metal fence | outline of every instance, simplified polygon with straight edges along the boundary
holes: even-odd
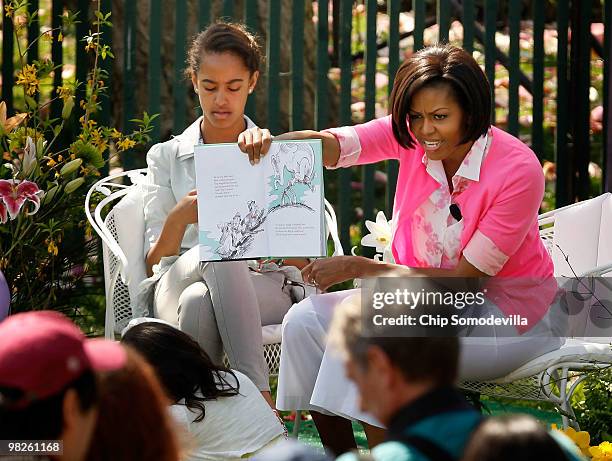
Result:
[[[356,66],[362,66],[365,76],[364,88],[365,120],[374,119],[376,112],[376,73],[383,67],[389,75],[389,91],[401,60],[400,44],[410,36],[413,50],[424,47],[427,29],[437,23],[437,41],[448,41],[452,21],[461,21],[463,28],[462,46],[469,51],[482,50],[484,68],[494,91],[496,67],[502,66],[508,73],[506,130],[515,135],[522,135],[542,160],[547,150],[552,150],[557,175],[555,191],[557,207],[586,197],[593,193],[588,169],[590,160],[596,159],[603,169],[602,185],[595,192],[612,189],[612,160],[609,154],[611,145],[609,62],[612,1],[598,2],[591,0],[528,1],[460,0],[413,1],[339,0],[317,2],[269,0],[236,2],[223,0],[217,15],[242,21],[265,37],[266,63],[264,84],[256,91],[265,93],[266,117],[254,109],[255,94],[250,97],[246,112],[261,126],[268,127],[275,135],[283,125],[293,129],[324,129],[332,123],[354,124],[351,107],[355,100]],[[386,174],[385,202],[377,192],[376,165],[325,173],[339,215],[342,244],[349,246],[350,224],[355,221],[356,196],[364,219],[372,219],[377,208],[386,208],[389,217],[396,185],[398,164],[390,160],[384,169]],[[213,0],[176,0],[170,12],[165,1],[149,0],[149,30],[146,85],[148,89],[147,111],[151,113],[162,113],[161,91],[163,63],[161,33],[164,15],[174,14],[175,25],[188,23],[188,6],[197,8],[197,26],[202,29],[213,20]],[[123,98],[120,110],[124,128],[137,114],[135,94],[137,82],[135,70],[139,60],[136,27],[138,2],[101,0],[103,11],[109,11],[120,2],[123,8],[122,59]],[[164,116],[173,115],[173,132],[178,133],[188,124],[186,89],[181,67],[186,53],[188,36],[185,26],[169,31],[174,37],[173,108],[163,107]],[[305,40],[306,12],[316,5],[314,114],[307,121],[304,116]],[[557,47],[555,55],[556,95],[553,136],[547,137],[544,129],[547,98],[545,82],[546,55],[544,47],[544,32],[551,29],[557,31]],[[592,147],[590,90],[592,81],[591,56],[593,52],[603,64],[603,130],[596,145]],[[11,23],[2,18],[2,98],[12,113],[14,77],[13,57],[14,41]],[[519,86],[532,95],[531,124],[526,128],[519,123],[520,105]],[[82,22],[77,25],[77,38],[86,35],[92,1],[76,0]],[[290,82],[288,120],[281,120],[281,78],[287,77],[286,65]],[[363,49],[354,48],[356,7],[365,18]],[[532,47],[527,57],[519,45],[522,27],[526,20],[533,30]],[[290,26],[290,63],[281,62],[281,28]],[[85,80],[87,59],[81,47],[77,47],[75,78]],[[58,27],[65,2],[52,0],[51,28]],[[54,39],[50,57],[56,65],[64,62],[62,45]],[[592,22],[604,22],[604,40],[601,44],[591,33]],[[509,36],[509,49],[504,53],[496,42],[496,33],[502,30]],[[113,108],[107,99],[99,117],[104,124],[112,120]],[[413,29],[400,31],[400,16],[406,13],[413,19]],[[291,24],[281,24],[283,8],[291,8]],[[388,17],[386,30],[377,30],[377,18],[382,14]],[[41,24],[35,21],[29,28],[30,40],[38,35]],[[28,51],[28,60],[38,59],[38,48],[34,46]],[[55,87],[62,84],[61,66],[53,81]],[[339,78],[331,84],[331,68],[338,68]],[[162,139],[158,124],[152,136],[156,142]],[[30,11],[39,9],[39,0],[30,0]],[[61,107],[52,104],[51,117],[59,115]],[[527,59],[532,65],[528,73],[520,66]],[[339,101],[332,114],[330,102],[332,96]],[[380,60],[383,52],[389,59]],[[107,29],[104,40],[111,36]],[[490,115],[495,123],[495,111]]]

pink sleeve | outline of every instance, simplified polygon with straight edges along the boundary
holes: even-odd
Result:
[[[391,121],[391,115],[386,117],[375,119],[363,124],[345,127],[327,129],[326,131],[332,134],[338,139],[340,146],[340,157],[337,163],[333,168],[346,167],[374,163],[389,159],[399,159],[399,145],[393,135]]]
[[[479,231],[492,242],[507,257],[513,256],[523,243],[525,238],[530,230],[537,226],[537,217],[544,193],[544,180],[543,173],[538,161],[534,157],[512,166],[505,178],[505,183],[500,194],[477,226]]]
[[[482,272],[490,276],[495,276],[503,267],[509,258],[487,237],[477,229],[464,249],[462,253],[468,262]]]

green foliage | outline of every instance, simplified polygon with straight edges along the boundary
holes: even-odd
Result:
[[[572,403],[581,429],[590,433],[591,437],[591,445],[597,445],[604,441],[608,441],[612,442],[612,368],[609,367],[599,372],[592,373],[580,384],[580,388],[576,390]]]
[[[54,309],[67,313],[88,331],[95,331],[102,319],[84,320],[84,316],[95,314],[82,307],[82,301],[89,297],[95,306],[100,304],[99,288],[94,288],[91,280],[98,249],[97,239],[93,237],[83,209],[85,191],[100,177],[100,171],[114,154],[148,142],[152,119],[156,118],[145,113],[136,123],[135,132],[124,134],[113,128],[99,125],[96,119],[100,110],[100,101],[106,90],[107,74],[98,67],[100,59],[113,56],[109,47],[102,42],[101,26],[110,26],[110,14],[96,10],[92,30],[82,39],[73,38],[74,43],[83,43],[93,63],[84,82],[67,82],[50,95],[42,92],[45,82],[50,82],[57,67],[49,58],[26,63],[27,50],[21,46],[27,34],[23,19],[29,24],[35,17],[28,13],[28,1],[5,1],[4,11],[7,19],[13,22],[18,52],[16,70],[16,91],[22,98],[15,98],[18,114],[8,118],[6,105],[0,101],[0,147],[3,159],[0,168],[1,191],[0,202],[0,268],[4,273],[11,288],[11,312],[35,309]],[[77,21],[78,13],[65,12],[57,40],[63,40],[71,34],[71,28]],[[46,107],[56,100],[63,103],[61,117],[51,118]],[[26,201],[11,209],[15,197]],[[37,39],[55,39],[49,34],[42,33]]]

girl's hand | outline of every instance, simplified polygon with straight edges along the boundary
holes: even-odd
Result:
[[[303,280],[308,283],[312,283],[315,286],[324,291],[331,286],[362,275],[367,271],[365,265],[377,264],[376,261],[357,256],[338,256],[329,258],[315,260],[305,267],[302,271]]]
[[[242,132],[238,137],[238,146],[240,150],[248,154],[250,163],[253,165],[259,163],[261,157],[263,157],[269,150],[272,141],[272,137],[269,130],[265,129],[261,129],[258,127],[253,127]]]
[[[181,245],[187,226],[198,222],[197,203],[197,199],[196,190],[192,190],[182,198],[178,202],[169,213],[165,221],[160,235],[157,241],[152,246],[148,252],[146,258],[146,267],[148,276],[153,275],[152,267],[157,264],[164,257],[180,254]]]
[[[197,191],[194,189],[178,201],[178,202],[170,212],[169,217],[174,222],[181,225],[193,224],[198,222],[197,203]]]

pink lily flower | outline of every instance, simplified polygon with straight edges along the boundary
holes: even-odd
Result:
[[[8,218],[7,208],[6,207],[3,201],[0,201],[0,224],[3,224],[7,222]]]
[[[16,218],[24,204],[29,201],[33,203],[34,209],[26,214],[31,215],[36,213],[40,207],[40,195],[43,193],[35,183],[27,180],[22,181],[10,179],[12,180],[0,180],[0,223],[7,223],[7,213],[11,220]]]

